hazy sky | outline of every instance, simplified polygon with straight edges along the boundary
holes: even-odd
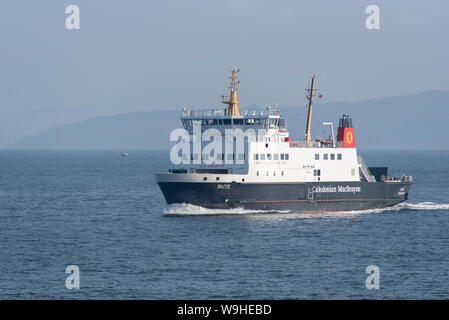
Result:
[[[20,123],[17,119],[34,114],[58,114],[58,119],[70,120],[92,115],[154,109],[213,106],[218,104],[219,95],[227,92],[229,71],[235,66],[240,67],[240,97],[242,106],[274,104],[301,105],[305,103],[304,90],[314,72],[318,77],[317,84],[324,96],[323,102],[362,100],[366,98],[415,93],[428,90],[449,89],[449,1],[382,1],[378,0],[328,1],[267,1],[259,0],[205,1],[189,0],[171,1],[41,0],[37,1],[1,0],[0,5],[1,70],[0,75],[1,100],[0,117],[3,130],[12,130],[13,122],[28,128],[27,122]],[[71,4],[79,5],[81,13],[81,29],[69,31],[65,27],[65,7]],[[380,7],[380,30],[367,30],[365,26],[365,9],[370,3]]]

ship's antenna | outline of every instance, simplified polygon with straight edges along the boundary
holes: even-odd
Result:
[[[315,89],[315,75],[313,75],[311,83],[310,89],[305,89],[309,92],[306,96],[309,101],[308,112],[307,122],[306,126],[306,130],[305,134],[306,142],[310,142],[311,140],[311,126],[312,108],[313,100]]]
[[[222,103],[227,104],[228,104],[227,113],[227,115],[236,116],[240,116],[239,107],[238,108],[239,101],[237,95],[237,86],[240,82],[241,81],[237,81],[237,73],[241,70],[239,69],[234,68],[232,71],[231,81],[231,85],[230,86],[231,92],[229,97],[223,96],[222,97]]]

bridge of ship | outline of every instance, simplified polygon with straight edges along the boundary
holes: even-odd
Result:
[[[279,114],[278,110],[257,111],[246,112],[241,116],[226,115],[226,110],[214,110],[212,111],[184,111],[180,118],[185,129],[191,131],[194,123],[201,124],[202,131],[210,128],[219,129],[239,128],[243,130],[243,131],[250,128],[255,129],[277,129],[281,132],[286,132],[286,125],[284,119]]]

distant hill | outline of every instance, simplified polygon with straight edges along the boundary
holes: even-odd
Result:
[[[313,114],[312,132],[315,138],[329,134],[323,131],[321,123],[325,121],[334,121],[335,131],[338,126],[338,118],[343,114],[348,114],[352,116],[356,134],[356,143],[364,149],[449,149],[449,144],[447,128],[449,121],[449,91],[432,91],[411,95],[372,99],[353,103],[318,103],[314,105]],[[15,148],[65,149],[69,148],[98,149],[161,149],[170,148],[169,135],[172,129],[180,127],[179,115],[181,110],[173,111],[133,112],[104,117],[94,117],[87,120],[65,125],[58,126],[34,136],[25,137]],[[285,118],[293,140],[303,138],[307,110],[305,105],[300,107],[280,107],[281,115]]]

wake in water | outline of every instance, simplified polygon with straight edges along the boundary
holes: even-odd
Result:
[[[222,215],[227,214],[231,215],[242,214],[247,214],[270,213],[289,213],[290,211],[254,210],[246,209],[242,208],[222,209],[212,209],[185,203],[180,204],[174,204],[169,206],[164,212],[165,214],[182,215]]]
[[[409,203],[405,202],[392,207],[365,210],[345,211],[334,213],[306,213],[290,211],[257,210],[253,210],[241,208],[223,209],[210,209],[186,203],[171,205],[163,212],[168,215],[236,215],[259,214],[270,214],[274,213],[285,214],[299,214],[305,217],[328,217],[343,216],[373,213],[379,213],[389,211],[416,210],[421,210],[425,211],[432,210],[449,210],[449,204],[441,204],[430,202]]]

